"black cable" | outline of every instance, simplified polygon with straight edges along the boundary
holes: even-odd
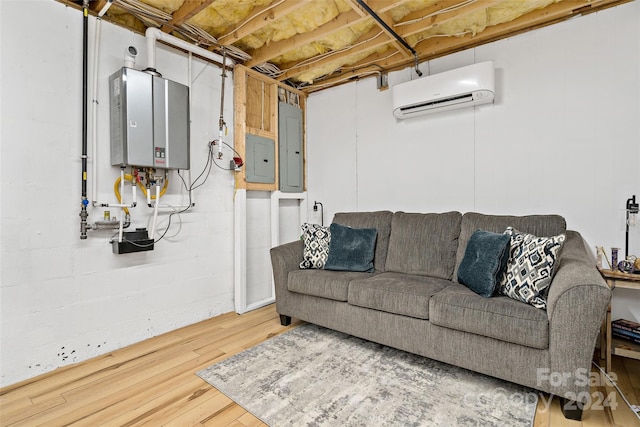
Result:
[[[163,238],[164,238],[171,225],[171,220],[173,215],[183,213],[193,207],[192,198],[192,191],[205,184],[210,175],[211,167],[211,163],[215,163],[215,158],[213,150],[213,144],[209,143],[209,155],[202,172],[198,176],[191,184],[191,186],[188,186],[183,176],[178,171],[178,175],[182,181],[184,187],[187,191],[189,195],[189,204],[183,209],[179,211],[170,212],[167,226],[161,236],[152,243],[154,244],[158,242]],[[196,185],[197,181],[204,175],[206,176],[200,184]]]
[[[320,202],[314,201],[313,211],[317,211],[317,205],[320,205],[321,211],[321,226],[325,225],[323,223],[324,212],[323,211],[323,204]]]
[[[219,165],[217,161],[216,163],[215,157],[213,157],[213,164],[214,162],[216,166],[221,169],[231,171],[235,170],[235,169],[230,167],[226,168],[222,166]],[[231,146],[225,142],[223,141],[222,140],[222,144],[226,145],[229,148],[235,153],[237,157],[241,158],[240,154]],[[213,142],[218,142],[219,144],[218,140],[214,140]]]
[[[191,192],[189,192],[189,204],[183,209],[179,211],[175,211],[170,213],[168,219],[168,223],[164,231],[160,237],[152,242],[148,244],[140,244],[130,240],[123,238],[123,242],[127,242],[137,247],[146,248],[152,246],[164,238],[168,231],[171,225],[171,220],[173,215],[178,214],[184,213],[193,206],[192,201]],[[186,184],[183,177],[179,175],[184,183]],[[156,201],[157,203],[160,201]]]
[[[181,178],[183,181],[186,190],[190,192],[198,188],[204,184],[207,180],[210,175],[211,168],[211,164],[213,161],[214,156],[213,149],[213,144],[209,142],[209,150],[208,154],[207,161],[203,170],[197,178],[191,183],[191,187],[188,189],[186,183],[182,177]],[[205,173],[206,171],[206,176],[202,183],[195,185],[198,181]]]
[[[418,55],[416,51],[398,34],[374,11],[362,0],[356,0],[357,3],[375,20],[390,34],[411,53],[414,57],[415,67],[415,71],[418,76],[422,76],[422,74],[418,67]]]
[[[192,191],[203,185],[207,180],[210,174],[211,169],[211,165],[214,161],[213,144],[210,142],[209,147],[208,157],[202,172],[198,176],[191,184],[191,186],[188,186],[183,176],[181,175],[179,170],[177,172],[189,196],[189,203],[185,208],[179,211],[170,212],[168,219],[168,223],[163,233],[159,238],[148,244],[140,244],[130,240],[123,238],[123,242],[127,242],[137,247],[146,248],[155,244],[164,238],[168,231],[171,225],[171,220],[173,215],[183,213],[193,207],[192,198]],[[204,179],[201,183],[196,185],[197,181],[205,175]],[[116,235],[117,233],[113,235],[111,241]],[[155,203],[159,203],[158,199]]]

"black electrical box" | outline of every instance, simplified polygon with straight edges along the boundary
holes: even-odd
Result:
[[[153,250],[154,246],[154,240],[149,238],[147,228],[137,228],[136,231],[126,232],[123,233],[123,239],[121,243],[117,239],[112,241],[112,249],[114,254],[122,254],[145,251]]]

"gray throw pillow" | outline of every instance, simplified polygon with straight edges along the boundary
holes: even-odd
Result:
[[[329,270],[367,272],[374,272],[374,266],[373,264],[377,232],[375,228],[353,228],[341,225],[336,223],[332,223],[329,228],[331,236],[329,247],[329,254],[323,269]]]
[[[484,297],[490,297],[494,295],[505,271],[509,259],[510,239],[508,235],[490,232],[482,230],[478,230],[473,233],[468,242],[464,256],[458,268],[458,282],[463,284],[478,294]]]

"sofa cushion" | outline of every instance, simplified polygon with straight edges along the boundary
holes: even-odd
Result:
[[[328,270],[370,272],[374,272],[374,265],[373,263],[377,232],[375,228],[354,228],[342,225],[336,223],[332,223],[329,228],[331,237],[329,248],[329,253],[324,268]]]
[[[384,271],[389,243],[389,239],[391,228],[391,219],[393,215],[391,211],[378,211],[374,212],[359,212],[337,213],[334,215],[333,222],[339,224],[356,228],[375,228],[377,231],[377,236],[374,260],[374,268],[378,271]]]
[[[499,296],[488,299],[477,294],[460,284],[453,284],[439,293],[432,296],[429,302],[429,321],[435,325],[490,337],[500,340],[540,349],[548,349],[549,335],[549,324],[546,312],[504,296]]]
[[[354,272],[343,272],[311,269],[309,270],[296,270],[290,271],[288,275],[287,288],[290,291],[308,295],[316,296],[339,301],[347,301],[348,289],[350,280],[372,277],[372,273]]]
[[[510,236],[510,252],[509,263],[500,285],[500,293],[517,300],[532,305],[537,308],[546,309],[546,294],[552,280],[553,276],[565,238],[565,234],[549,237],[539,237],[513,229],[512,227],[508,227],[504,234]]]
[[[461,216],[460,212],[436,213],[413,213],[395,212],[391,222],[391,232],[385,270],[387,271],[423,275],[446,279],[451,279],[454,269],[458,235],[460,231]]]
[[[451,281],[424,276],[385,272],[369,278],[352,280],[349,285],[348,296],[348,302],[353,305],[423,319],[429,319],[429,298],[451,284]]]
[[[510,239],[509,235],[490,232],[482,230],[477,230],[471,237],[467,246],[464,257],[458,269],[458,281],[483,297],[490,297],[495,294],[504,274],[509,259],[510,247]]]
[[[330,238],[330,232],[329,228],[317,224],[305,223],[301,225],[302,235],[302,239],[304,244],[303,251],[303,260],[300,264],[300,269],[323,269],[328,257]]]
[[[503,216],[497,215],[489,215],[472,212],[468,212],[463,215],[461,224],[456,257],[456,264],[454,276],[454,281],[457,281],[457,271],[464,256],[467,244],[472,234],[478,229],[499,233],[503,233],[507,227],[511,226],[523,232],[546,237],[554,236],[566,232],[566,221],[562,216],[556,215]]]

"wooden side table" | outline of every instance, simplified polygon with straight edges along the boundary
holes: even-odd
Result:
[[[608,308],[601,332],[601,358],[606,360],[606,371],[608,374],[611,370],[611,360],[612,354],[640,360],[640,346],[630,341],[619,339],[612,337],[611,316],[611,303]],[[630,274],[601,268],[600,272],[605,279],[612,292],[616,288],[621,288],[632,289],[640,291],[640,274]]]

